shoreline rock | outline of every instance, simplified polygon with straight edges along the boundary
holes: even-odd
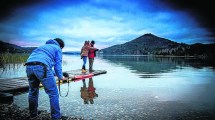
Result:
[[[22,109],[21,109],[16,105],[12,103],[13,104],[0,104],[0,118],[4,120],[29,120],[30,118],[30,116],[28,108]],[[50,119],[50,114],[46,111],[41,111],[41,114],[37,116],[34,120],[50,120],[51,118]]]
[[[0,104],[0,119],[5,120],[30,120],[30,119],[33,120],[51,120],[51,117],[49,112],[45,110],[40,110],[41,113],[36,117],[32,119],[30,117],[29,111],[28,108],[21,109],[16,105],[12,103],[13,104]],[[65,116],[63,120],[82,120],[78,118],[74,118]]]

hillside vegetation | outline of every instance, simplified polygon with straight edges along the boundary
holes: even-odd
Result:
[[[183,56],[196,56],[211,57],[215,55],[215,44],[201,44],[199,43],[190,45],[183,43],[179,43],[163,38],[158,37],[152,34],[145,34],[135,39],[125,43],[124,44],[116,45],[103,49],[99,51],[100,54],[109,55],[164,55]]]

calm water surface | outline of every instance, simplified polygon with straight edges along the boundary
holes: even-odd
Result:
[[[208,115],[213,114],[215,110],[215,72],[214,67],[207,62],[200,61],[192,58],[181,58],[159,57],[133,56],[104,56],[95,58],[94,67],[95,70],[106,70],[108,74],[103,74],[92,78],[92,80],[86,79],[85,80],[86,87],[92,85],[96,88],[95,92],[98,96],[93,99],[94,103],[84,104],[84,101],[81,97],[81,87],[85,87],[82,80],[70,83],[68,88],[67,84],[62,84],[62,94],[65,94],[69,88],[69,94],[67,97],[60,97],[60,102],[62,114],[74,117],[88,119],[164,119],[162,120],[171,119],[178,119],[189,116],[200,119],[209,119]],[[73,70],[81,68],[82,62],[79,56],[68,55],[64,55],[63,71]],[[25,69],[22,65],[17,65],[1,73],[1,77],[21,77],[26,76]],[[39,109],[49,111],[49,101],[47,95],[42,88],[40,91],[39,104]],[[14,103],[23,108],[28,108],[27,93],[23,93],[23,94],[15,96]]]

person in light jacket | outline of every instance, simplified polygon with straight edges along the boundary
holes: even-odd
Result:
[[[25,62],[26,67],[26,71],[29,83],[29,92],[28,99],[29,105],[30,117],[33,118],[37,116],[38,114],[38,103],[39,89],[39,85],[41,82],[44,87],[45,92],[48,94],[50,103],[51,118],[54,120],[56,119],[60,119],[61,117],[59,101],[59,93],[57,88],[56,83],[52,69],[54,66],[54,71],[58,79],[65,80],[63,76],[62,69],[62,50],[64,47],[64,42],[63,40],[59,38],[54,38],[56,39],[51,39],[46,42],[46,44],[39,47],[33,51],[27,60],[26,64]]]

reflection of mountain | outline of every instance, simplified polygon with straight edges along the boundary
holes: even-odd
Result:
[[[156,75],[162,73],[166,73],[172,71],[176,69],[182,69],[183,67],[190,66],[198,68],[206,67],[209,66],[214,67],[214,65],[212,65],[204,64],[208,62],[206,62],[197,60],[197,59],[192,58],[188,58],[170,57],[161,57],[143,56],[102,56],[102,58],[107,60],[113,63],[121,65],[126,67],[133,71],[135,73],[139,74],[143,77],[156,77]]]
[[[111,56],[103,56],[103,58],[108,60],[116,64],[121,64],[121,65],[126,67],[137,72],[144,73],[153,74],[160,73],[165,71],[169,71],[177,68],[177,63],[176,63],[169,58],[148,57],[144,56]]]

